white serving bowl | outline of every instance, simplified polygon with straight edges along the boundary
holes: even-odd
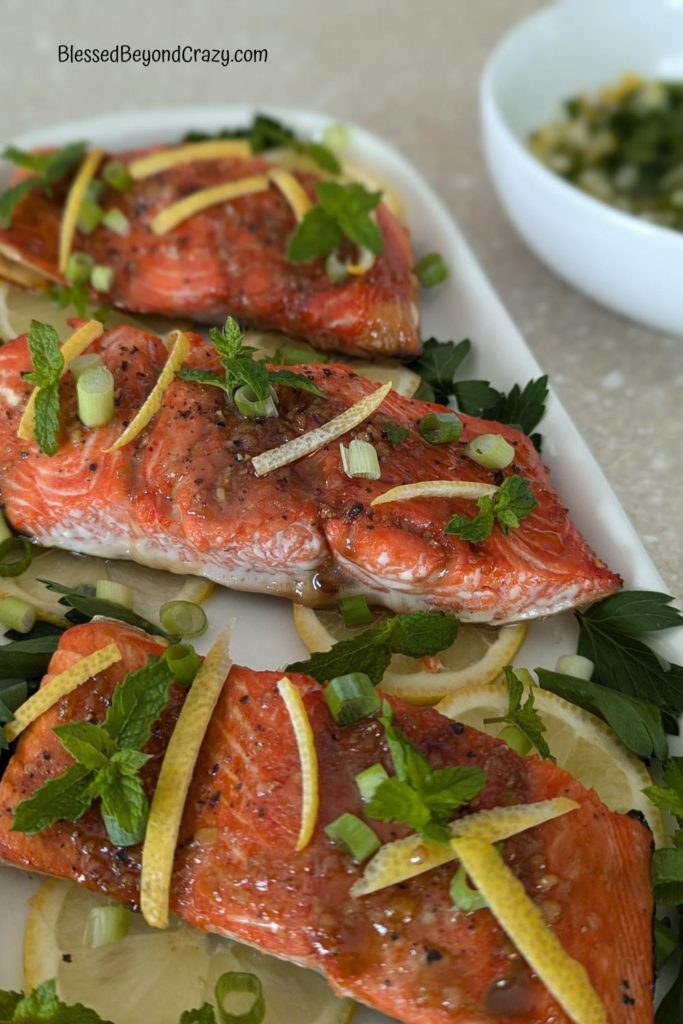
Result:
[[[485,66],[481,86],[482,131],[487,161],[498,195],[514,226],[537,256],[570,283],[613,310],[658,329],[683,335],[683,234],[621,212],[589,196],[548,170],[525,146],[529,133],[558,115],[562,101],[578,93],[617,81],[629,69],[649,78],[683,80],[683,0],[559,0],[514,28],[497,46]]]

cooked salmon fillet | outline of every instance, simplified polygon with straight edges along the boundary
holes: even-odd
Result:
[[[174,867],[171,908],[194,927],[242,940],[264,951],[322,971],[334,989],[409,1024],[566,1024],[570,1019],[520,957],[486,908],[473,914],[457,911],[448,895],[453,863],[362,898],[352,898],[349,889],[363,870],[325,836],[324,826],[346,811],[365,817],[354,776],[377,761],[393,771],[381,724],[372,719],[341,728],[331,718],[319,684],[307,676],[293,676],[314,732],[320,775],[320,811],[311,844],[301,853],[294,852],[301,814],[301,773],[292,726],[276,685],[281,674],[232,667],[201,748],[185,808]],[[563,796],[579,802],[580,809],[505,841],[503,855],[568,953],[584,965],[612,1024],[652,1024],[652,898],[650,882],[651,835],[638,817],[609,812],[595,794],[549,761],[516,755],[505,743],[447,719],[432,709],[418,708],[391,699],[396,724],[435,766],[477,765],[487,773],[486,784],[469,811]],[[96,806],[75,823],[58,823],[31,837],[11,830],[15,807],[45,781],[63,772],[71,762],[52,730],[57,723],[102,720],[117,682],[162,650],[157,641],[132,628],[102,620],[64,632],[44,682],[89,652],[115,641],[123,660],[59,701],[23,734],[0,784],[0,857],[6,864],[73,880],[134,908],[138,906],[141,847],[113,848],[107,838]],[[146,749],[153,756],[143,770],[151,794],[170,731],[185,694],[176,687]],[[383,842],[406,834],[405,827],[371,822]]]
[[[411,357],[419,353],[418,290],[408,232],[384,204],[379,205],[376,218],[384,239],[384,250],[369,272],[335,283],[327,276],[323,258],[306,263],[291,263],[284,257],[287,241],[296,228],[296,219],[286,199],[273,184],[267,191],[244,196],[197,213],[161,237],[152,232],[150,224],[157,213],[197,190],[269,172],[275,165],[260,157],[211,160],[180,165],[135,183],[124,194],[107,187],[100,204],[105,208],[118,207],[128,219],[131,228],[123,238],[101,224],[90,235],[77,232],[72,250],[87,253],[99,264],[114,269],[113,285],[107,294],[93,293],[93,299],[130,311],[219,323],[229,314],[256,326],[279,330],[322,347],[355,355]],[[55,185],[50,196],[35,190],[20,200],[8,228],[0,227],[0,253],[10,261],[38,272],[53,281],[65,281],[58,269],[59,231],[68,182]],[[315,173],[292,172],[315,203]],[[125,162],[141,153],[115,154]]]
[[[452,610],[468,620],[499,623],[542,616],[596,600],[618,589],[622,581],[595,557],[569,519],[530,440],[515,429],[462,415],[464,430],[460,442],[432,446],[421,437],[415,425],[426,414],[443,408],[391,393],[376,413],[350,434],[375,444],[382,469],[381,481],[347,478],[342,469],[338,442],[259,479],[250,465],[252,457],[331,419],[377,387],[340,364],[298,367],[325,392],[325,399],[284,387],[278,390],[279,416],[259,422],[245,419],[227,407],[219,389],[175,379],[158,414],[136,441],[113,453],[104,454],[136,412],[156,380],[167,353],[159,338],[125,325],[107,333],[93,345],[115,377],[118,398],[115,421],[98,430],[85,430],[77,418],[74,381],[67,373],[62,388],[63,444],[52,458],[15,436],[30,387],[21,376],[31,365],[25,337],[0,347],[0,502],[13,526],[41,543],[203,576],[230,587],[283,595],[314,605],[332,604],[343,594],[361,592],[396,610],[435,608]],[[495,429],[515,447],[515,463],[507,469],[531,480],[538,507],[506,536],[496,527],[490,539],[475,546],[443,531],[452,513],[473,515],[477,504],[465,499],[419,499],[370,507],[372,498],[396,484],[427,479],[460,479],[501,483],[504,473],[485,470],[463,455],[463,446],[471,438]],[[193,335],[189,366],[217,367],[213,346]],[[411,429],[407,439],[394,447],[381,432],[388,420]]]

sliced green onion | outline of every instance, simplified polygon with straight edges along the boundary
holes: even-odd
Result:
[[[243,385],[234,392],[234,402],[240,414],[246,418],[260,419],[265,418],[276,417],[278,413],[274,399],[272,390],[266,399],[260,400],[248,385]]]
[[[388,774],[385,769],[380,763],[376,763],[355,776],[355,781],[362,799],[365,802],[369,802],[372,798],[380,785],[389,778]]]
[[[364,625],[370,624],[374,619],[374,615],[369,606],[366,598],[362,595],[357,595],[341,598],[337,605],[347,628],[353,628]]]
[[[530,752],[532,748],[532,744],[524,734],[515,725],[507,725],[498,735],[498,739],[505,743],[521,756],[524,756]]]
[[[92,179],[87,186],[85,194],[85,199],[95,203],[99,203],[104,192],[104,183],[97,179]]]
[[[431,288],[441,283],[446,280],[449,274],[449,270],[440,253],[436,252],[432,252],[422,257],[415,265],[414,270],[422,287],[427,288]]]
[[[122,237],[127,235],[130,229],[130,222],[124,213],[117,208],[110,208],[105,212],[102,222],[105,227]]]
[[[130,913],[125,907],[117,905],[99,906],[91,908],[86,924],[85,935],[85,946],[94,949],[120,941],[128,934],[129,927]]]
[[[378,480],[381,476],[381,470],[377,453],[373,445],[366,441],[354,439],[349,442],[348,447],[342,444],[339,445],[343,470],[349,478],[360,478],[372,480]]]
[[[334,678],[325,686],[323,692],[330,711],[336,723],[340,725],[348,725],[368,717],[378,711],[381,703],[374,686],[368,676],[363,673],[352,673]]]
[[[80,378],[85,371],[103,365],[102,358],[98,353],[87,353],[77,357],[69,363],[69,369],[76,381]]]
[[[450,898],[456,907],[460,910],[467,913],[486,908],[488,903],[479,890],[470,886],[465,870],[461,864],[452,879],[449,891]]]
[[[525,686],[529,687],[533,687],[537,686],[536,681],[529,670],[525,668],[515,668],[515,674],[520,682]]]
[[[258,977],[250,973],[229,971],[219,977],[214,990],[214,995],[219,1024],[262,1024],[266,1013],[266,1009],[262,986]],[[234,993],[239,994],[251,994],[254,998],[252,1005],[246,1012],[237,1014],[229,1012],[225,1009],[225,1000],[227,996]]]
[[[506,468],[515,458],[515,449],[500,434],[483,434],[468,443],[464,449],[464,454],[470,459],[484,468],[495,470]]]
[[[32,559],[32,549],[30,543],[24,538],[12,536],[0,543],[0,577],[15,577],[20,575],[30,566]]]
[[[101,579],[96,581],[95,590],[95,598],[106,600],[130,609],[132,606],[132,592],[128,586],[119,582],[107,579]]]
[[[80,420],[87,428],[96,428],[108,424],[114,416],[115,410],[114,394],[115,390],[114,378],[110,371],[103,364],[85,370],[77,380],[77,392],[78,414]]]
[[[79,229],[82,233],[89,234],[101,223],[103,216],[103,211],[99,204],[93,200],[86,197],[83,201],[80,208],[77,224]]]
[[[441,444],[456,441],[460,438],[463,428],[462,422],[455,413],[431,413],[422,418],[418,424],[418,431],[425,440],[432,444]]]
[[[0,508],[0,543],[5,541],[13,536],[5,517],[3,512]]]
[[[576,654],[566,654],[559,657],[556,664],[555,671],[558,673],[589,681],[592,679],[595,668],[594,663],[589,659],[583,656]]]
[[[175,680],[179,685],[186,686],[192,683],[201,664],[201,658],[190,644],[172,644],[164,650],[163,658],[168,664],[170,670]]]
[[[93,269],[90,276],[90,282],[93,288],[99,292],[108,292],[111,288],[114,276],[114,271],[112,267],[101,265],[96,265]]]
[[[323,145],[337,153],[344,151],[349,146],[350,140],[350,132],[347,126],[339,122],[335,122],[328,125],[324,130],[322,136],[322,141]]]
[[[282,365],[298,365],[310,363],[327,363],[329,358],[322,353],[290,346],[286,346],[281,352],[281,359]]]
[[[349,276],[348,264],[340,259],[336,252],[332,252],[327,257],[325,263],[325,270],[329,279],[335,283],[338,283],[344,280]]]
[[[102,178],[114,189],[121,192],[125,191],[132,185],[133,180],[126,166],[120,160],[111,160],[106,163],[102,171]]]
[[[200,637],[208,629],[208,622],[206,614],[201,606],[192,602],[175,600],[165,603],[161,608],[159,614],[160,625],[168,635],[188,638]]]
[[[36,615],[34,607],[18,597],[8,597],[0,600],[0,623],[7,628],[23,634],[30,632],[36,621]]]
[[[90,274],[94,265],[94,260],[90,255],[82,252],[75,251],[71,253],[68,260],[66,270],[66,277],[70,284],[75,285],[84,284],[89,281]]]
[[[350,813],[344,813],[323,829],[327,836],[335,843],[343,847],[355,861],[362,863],[380,848],[381,843],[378,837],[370,827],[358,817]]]

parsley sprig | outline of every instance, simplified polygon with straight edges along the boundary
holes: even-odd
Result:
[[[455,811],[478,795],[486,782],[486,773],[478,767],[454,766],[436,769],[393,723],[393,712],[389,703],[384,700],[380,717],[396,774],[379,783],[366,807],[368,817],[407,825],[428,839],[438,842],[448,843],[452,836],[449,824]]]
[[[183,141],[193,142],[206,140],[210,138],[230,139],[234,138],[245,139],[249,142],[254,153],[260,153],[275,148],[289,148],[300,154],[310,158],[329,174],[337,174],[341,173],[341,167],[334,153],[325,145],[300,138],[292,129],[273,118],[263,114],[256,114],[250,127],[235,129],[225,129],[213,135],[200,132],[191,132],[185,136]]]
[[[418,612],[396,615],[349,638],[338,642],[327,652],[314,652],[309,659],[287,665],[287,671],[308,674],[322,682],[353,672],[365,673],[375,685],[380,683],[394,653],[416,658],[435,654],[451,646],[458,634],[459,620],[455,615],[438,612]]]
[[[306,376],[286,369],[271,370],[264,362],[257,361],[254,357],[258,350],[243,343],[242,331],[234,318],[228,317],[223,328],[211,328],[210,339],[216,349],[223,372],[186,368],[178,371],[177,376],[185,380],[219,388],[225,392],[228,402],[232,403],[236,389],[245,385],[251,389],[257,401],[264,401],[268,398],[272,385],[279,385],[302,390],[323,398],[325,393]]]
[[[446,533],[454,534],[471,543],[480,543],[490,537],[496,523],[506,535],[510,529],[519,527],[521,521],[527,517],[538,504],[533,494],[529,481],[516,475],[508,476],[492,497],[483,497],[477,500],[478,514],[472,518],[454,514],[445,528]]]
[[[381,192],[370,192],[358,183],[343,184],[329,181],[316,182],[316,190],[319,202],[308,211],[288,241],[285,257],[291,262],[305,262],[329,255],[335,251],[345,239],[378,255],[383,251],[383,237],[377,225],[370,215],[380,202]]]
[[[151,757],[141,751],[151,736],[152,726],[168,703],[172,674],[166,661],[159,659],[127,675],[114,691],[112,702],[102,723],[78,722],[57,726],[53,730],[74,762],[64,773],[49,780],[17,806],[12,830],[32,835],[60,820],[77,821],[96,799],[100,800],[102,818],[110,841],[119,847],[140,843],[144,837],[149,807],[139,772]]]
[[[5,228],[9,226],[17,205],[24,195],[36,188],[49,193],[51,187],[69,173],[80,160],[85,148],[85,142],[68,143],[59,149],[48,153],[29,153],[13,147],[6,148],[1,157],[33,172],[30,176],[5,190],[0,196],[0,221]]]
[[[529,689],[524,703],[524,685],[510,666],[504,668],[505,683],[508,689],[509,707],[506,715],[484,719],[484,724],[503,723],[513,726],[520,731],[542,757],[553,760],[547,743],[543,735],[546,730],[541,717],[535,707],[533,689]]]
[[[32,360],[32,370],[25,374],[25,379],[40,390],[36,392],[34,431],[36,441],[41,451],[49,456],[55,455],[59,447],[58,436],[60,425],[60,400],[59,389],[60,379],[64,366],[64,359],[61,353],[57,333],[51,325],[32,320],[28,334],[28,344]]]

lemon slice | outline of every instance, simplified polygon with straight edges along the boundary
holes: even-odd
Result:
[[[511,663],[525,639],[527,628],[524,624],[497,627],[475,624],[461,624],[455,644],[427,663],[436,671],[427,670],[422,661],[401,655],[394,655],[382,681],[382,690],[415,704],[433,704],[462,687],[477,683],[491,683],[498,677],[505,666]],[[327,651],[338,641],[357,635],[358,630],[347,629],[338,611],[313,609],[295,604],[293,610],[295,628],[309,651]],[[386,613],[380,613],[375,621],[379,623]]]
[[[49,591],[40,579],[53,580],[70,586],[95,585],[97,581],[105,579],[125,585],[132,593],[132,610],[155,624],[159,625],[159,608],[168,601],[177,600],[201,604],[210,594],[214,585],[209,581],[193,576],[184,576],[145,567],[132,562],[104,559],[63,550],[34,548],[32,563],[20,576],[0,578],[0,598],[17,597],[33,605],[38,618],[59,625],[67,625],[66,614],[69,609],[58,603],[61,595]]]
[[[391,885],[397,884],[456,859],[456,853],[447,845],[426,840],[418,835],[411,835],[384,845],[366,867],[363,876],[351,887],[351,895],[355,897],[366,895]],[[454,836],[469,838],[479,838],[491,843],[496,843],[574,810],[580,806],[575,801],[560,797],[528,804],[496,807],[471,814],[459,819],[452,826]]]
[[[140,914],[130,913],[128,934],[120,941],[91,950],[84,941],[90,911],[106,905],[104,898],[67,881],[48,880],[31,900],[24,940],[24,965],[25,987],[28,992],[47,979],[55,978],[59,997],[68,1004],[82,1003],[115,1024],[176,1024],[183,1011],[200,1007],[205,1001],[212,1002],[216,979],[227,970],[254,973],[262,983],[266,1007],[265,1024],[288,1024],[301,1019],[304,1006],[306,1024],[347,1024],[355,1004],[336,998],[321,976],[232,941],[205,935],[175,920],[166,932],[147,927]]]
[[[121,661],[121,654],[117,645],[112,643],[89,654],[75,662],[67,669],[55,675],[16,710],[13,720],[4,726],[5,737],[11,742],[30,724],[63,697],[116,662]]]
[[[54,326],[61,343],[74,332],[68,321],[80,316],[73,306],[56,310],[45,292],[37,292],[25,288],[2,284],[0,288],[0,333],[5,341],[28,332],[32,319]],[[159,317],[140,317],[113,311],[106,317],[106,326],[108,330],[122,324],[128,324],[155,333],[164,333],[168,331],[168,322]],[[172,326],[178,326],[176,321]]]
[[[420,386],[421,377],[396,360],[384,360],[376,362],[349,358],[339,355],[334,355],[334,361],[348,366],[359,375],[377,383],[392,383],[393,390],[404,397],[412,397]],[[256,348],[265,355],[272,358],[278,350],[290,345],[303,353],[310,352],[315,356],[316,350],[306,342],[293,339],[285,335],[272,332],[249,331],[245,334],[244,343]]]
[[[312,728],[301,696],[298,690],[287,677],[283,677],[277,684],[279,692],[286,706],[295,736],[301,765],[302,801],[300,830],[295,849],[298,852],[304,849],[309,843],[315,828],[319,809],[319,779],[317,755]]]
[[[220,633],[206,656],[193,682],[177,720],[166,749],[150,808],[143,847],[140,886],[140,906],[146,921],[154,927],[163,928],[168,926],[170,886],[178,833],[185,803],[197,757],[207,729],[230,667],[230,630]]]
[[[610,727],[595,716],[548,691],[534,687],[534,704],[546,727],[545,738],[557,763],[589,788],[593,788],[609,809],[623,813],[634,809],[642,812],[651,828],[657,847],[664,842],[664,828],[660,812],[642,791],[653,782],[641,761],[624,746]],[[484,724],[484,719],[506,714],[508,707],[508,689],[499,685],[479,686],[461,689],[437,705],[437,710],[448,717],[496,736],[503,727],[499,724]]]
[[[491,912],[523,957],[576,1024],[607,1024],[608,1020],[605,1007],[593,988],[585,968],[565,951],[555,934],[547,925],[540,910],[527,894],[523,885],[506,864],[492,845],[480,839],[456,839],[452,841],[453,849],[474,884],[486,900]]]

